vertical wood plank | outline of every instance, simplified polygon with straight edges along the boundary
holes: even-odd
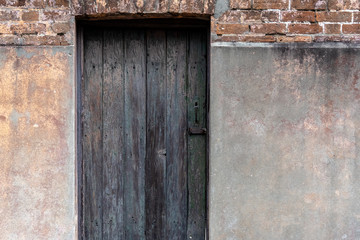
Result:
[[[206,221],[205,217],[206,209],[206,135],[188,135],[188,190],[189,194],[188,205],[188,235],[187,239],[205,239],[205,231]],[[206,128],[206,54],[206,33],[203,31],[191,31],[189,34],[189,49],[188,80],[188,100],[188,127],[195,127]]]
[[[147,141],[146,178],[146,231],[147,239],[166,239],[164,233],[164,227],[166,219],[165,190],[166,164],[166,146],[165,144],[166,108],[166,36],[165,31],[157,30],[148,30],[147,33]]]
[[[188,135],[187,127],[206,127],[206,31],[162,31],[126,30],[110,30],[100,31],[91,29],[86,32],[84,50],[84,79],[81,84],[82,118],[82,126],[84,173],[84,189],[83,193],[84,205],[83,214],[85,239],[205,239],[206,213],[206,135]]]
[[[124,190],[125,198],[125,239],[145,239],[145,171],[146,127],[146,90],[145,35],[143,30],[124,30],[125,54],[125,113],[125,178],[124,182],[125,186]]]
[[[78,221],[78,239],[84,239],[84,234],[85,230],[84,225],[84,213],[83,209],[84,199],[84,166],[82,157],[83,143],[83,108],[82,101],[84,90],[84,84],[83,80],[84,76],[84,32],[83,27],[77,25],[77,40],[76,44],[77,58],[77,68],[76,91],[76,122],[76,126],[77,136],[76,134],[77,142],[77,172],[77,192],[78,196],[77,203],[79,216]]]
[[[83,157],[85,173],[84,180],[85,187],[84,192],[84,196],[85,202],[83,212],[84,210],[85,239],[102,239],[102,68],[102,46],[103,42],[101,31],[87,31],[85,37],[84,54],[84,79],[82,96],[83,108]]]
[[[123,133],[124,129],[124,81],[123,64],[124,58],[123,43],[124,45],[122,31],[118,30],[104,30],[103,67],[103,156],[103,239],[124,239],[123,230],[124,226],[123,221],[123,191],[124,187],[123,178],[124,171],[123,167],[124,163],[124,137]]]
[[[186,140],[187,130],[187,115],[186,92],[186,86],[185,86],[187,74],[186,48],[187,35],[185,31],[169,31],[167,38],[167,122],[166,128],[167,150],[167,215],[167,221],[166,225],[167,239],[181,240],[186,238],[187,200],[187,144]]]

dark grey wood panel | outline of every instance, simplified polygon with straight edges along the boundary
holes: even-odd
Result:
[[[206,135],[189,135],[188,128],[206,128],[206,35],[204,31],[140,29],[110,29],[100,30],[88,29],[84,38],[84,76],[82,84],[82,142],[84,171],[83,212],[85,239],[205,239],[206,193]]]
[[[165,239],[165,230],[164,226],[166,219],[166,195],[165,188],[167,155],[166,150],[166,105],[167,104],[166,97],[166,33],[162,30],[148,30],[147,33],[147,147],[146,152],[147,156],[146,161],[146,231],[147,239]]]
[[[145,34],[144,30],[124,30],[125,52],[125,62],[124,66],[125,70],[125,142],[125,181],[124,179],[125,186],[124,190],[125,202],[125,239],[145,239],[145,179],[146,123],[146,57]]]
[[[123,206],[124,202],[123,194],[124,190],[124,133],[124,74],[123,70],[124,62],[124,44],[122,31],[108,30],[104,30],[103,57],[103,201],[103,239],[124,239],[124,224],[123,220],[124,216]]]
[[[188,199],[188,235],[187,239],[205,239],[205,229],[206,223],[205,219],[206,207],[206,135],[189,135],[188,140],[188,190],[189,194]],[[200,31],[193,31],[189,33],[189,41],[188,86],[188,127],[206,128],[206,43],[206,35]]]
[[[82,114],[83,130],[83,137],[82,135],[83,147],[84,175],[84,197],[86,200],[86,204],[84,204],[85,236],[86,239],[102,239],[102,170],[103,166],[102,161],[102,107],[102,99],[103,95],[102,88],[102,71],[103,67],[102,56],[102,31],[94,31],[86,33],[85,37],[84,52],[85,59],[84,64],[84,79],[82,95],[83,110]]]
[[[183,31],[169,31],[167,38],[167,107],[166,136],[167,142],[166,146],[167,156],[167,161],[166,165],[167,173],[167,210],[166,214],[167,220],[166,225],[167,239],[186,239],[187,207],[187,129],[187,115],[186,92],[187,62],[187,32]]]

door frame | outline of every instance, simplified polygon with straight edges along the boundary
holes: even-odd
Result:
[[[81,84],[83,79],[84,55],[84,27],[93,26],[128,28],[130,29],[139,28],[184,29],[189,29],[200,28],[206,30],[207,38],[207,52],[206,75],[206,100],[207,104],[206,109],[206,122],[207,126],[206,143],[206,164],[205,191],[206,195],[205,226],[205,238],[209,240],[209,140],[210,124],[209,120],[210,98],[210,59],[211,55],[210,48],[210,16],[194,18],[173,18],[147,18],[142,16],[133,19],[101,20],[94,20],[81,18],[76,20],[76,38],[75,43],[76,55],[75,59],[76,63],[75,67],[76,71],[75,80],[75,96],[76,101],[75,106],[76,110],[75,114],[76,124],[76,169],[75,173],[76,177],[75,181],[76,197],[75,199],[77,208],[77,235],[79,240],[83,239],[84,224],[83,221],[83,206],[84,202],[83,193],[83,178],[84,178],[82,150],[81,117],[82,106],[81,95]]]

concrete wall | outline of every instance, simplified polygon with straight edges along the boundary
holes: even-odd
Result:
[[[232,44],[221,43],[212,45],[211,55],[210,166],[210,240],[261,239],[275,240],[282,239],[360,239],[360,145],[360,50],[339,44],[323,45],[286,45]]]
[[[0,47],[0,159],[0,239],[8,240],[17,239],[74,239],[77,221],[75,191],[75,138],[74,131],[75,127],[74,96],[74,61],[73,46],[48,48],[42,47]]]

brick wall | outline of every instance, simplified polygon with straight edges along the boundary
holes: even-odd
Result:
[[[103,19],[110,18],[127,18],[133,16],[142,17],[144,13],[152,17],[192,17],[197,16],[208,17],[214,12],[214,0],[180,0],[168,0],[164,1],[148,0],[78,0],[0,0],[0,45],[73,45],[75,41],[75,16]]]
[[[218,18],[212,17],[212,25],[213,41],[248,42],[336,42],[340,41],[345,42],[360,42],[360,0],[256,0],[229,0],[229,9],[220,15]]]
[[[205,17],[213,15],[216,4],[223,2],[227,5],[227,10],[211,18],[212,41],[252,42],[360,42],[360,0],[354,0],[231,0],[227,1],[221,0],[216,1],[212,0],[201,1],[197,0],[181,1],[176,0],[160,1],[149,0],[145,1],[134,0],[130,1],[116,1],[108,0],[104,1],[58,0],[0,0],[0,45],[72,45],[74,41],[74,16],[78,15],[85,16],[102,17],[111,16],[116,18],[126,13],[137,14],[156,13],[171,16],[201,16]]]
[[[71,15],[70,5],[68,0],[14,0],[0,0],[0,45],[69,45],[73,44],[74,21]]]

